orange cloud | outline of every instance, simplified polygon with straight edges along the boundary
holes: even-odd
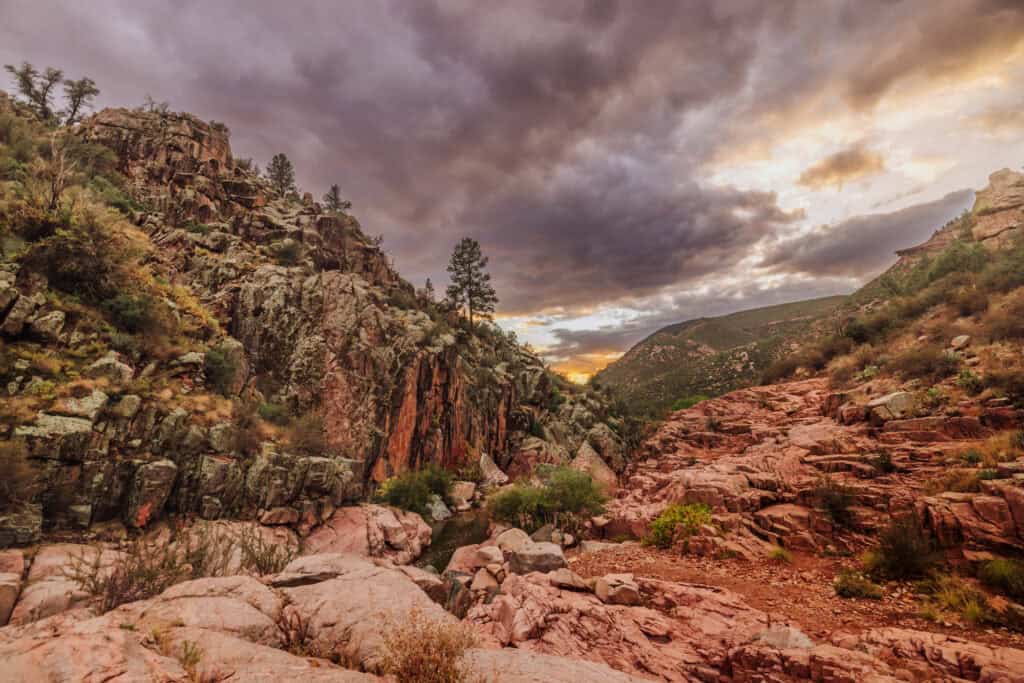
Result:
[[[1005,108],[993,108],[968,118],[968,123],[975,128],[993,136],[1002,136],[1018,134],[1024,130],[1024,109],[1017,107],[1009,107]]]
[[[866,149],[861,142],[829,156],[808,168],[802,173],[797,182],[801,185],[817,190],[830,186],[835,186],[841,190],[844,183],[879,173],[885,170],[884,158],[878,153]]]

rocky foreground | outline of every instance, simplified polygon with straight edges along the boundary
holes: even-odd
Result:
[[[841,599],[832,590],[832,580],[893,516],[914,509],[935,537],[946,540],[948,557],[961,564],[1020,550],[1024,536],[1021,460],[1003,462],[977,493],[931,493],[930,482],[948,468],[950,457],[1020,424],[1020,414],[996,400],[960,405],[955,415],[909,416],[924,412],[913,393],[891,391],[885,381],[841,396],[818,379],[741,391],[674,414],[630,466],[604,516],[592,521],[591,533],[606,538],[579,543],[547,528],[534,534],[497,527],[484,543],[459,548],[441,576],[408,565],[430,541],[430,529],[415,515],[373,505],[341,508],[302,542],[289,529],[236,522],[213,522],[220,526],[248,524],[272,541],[305,553],[267,576],[232,566],[227,575],[178,583],[159,595],[100,614],[94,600],[68,579],[65,568],[81,546],[43,546],[34,552],[6,551],[0,560],[2,596],[12,596],[10,624],[0,630],[0,650],[9,680],[123,681],[250,680],[380,680],[388,635],[414,613],[447,625],[461,622],[477,635],[465,660],[484,681],[1024,681],[1022,638],[1002,628],[983,628],[948,618],[931,622],[920,617],[909,584],[888,585],[883,600]],[[714,520],[681,547],[661,551],[619,537],[643,535],[667,505],[695,501],[709,505]],[[825,475],[852,491],[851,520],[840,526],[821,509],[815,497]],[[769,551],[783,546],[796,556],[792,565],[769,561]],[[876,466],[884,450],[892,467]]]

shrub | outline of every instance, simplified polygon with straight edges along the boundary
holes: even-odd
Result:
[[[907,378],[920,378],[935,383],[958,372],[959,362],[955,356],[937,345],[925,345],[909,349],[891,359],[889,363],[890,368]]]
[[[834,580],[833,586],[837,596],[845,598],[862,598],[878,600],[884,596],[883,589],[859,572],[843,569]]]
[[[933,606],[937,610],[957,613],[965,620],[974,624],[978,624],[989,621],[992,613],[986,597],[982,592],[974,588],[958,577],[950,575],[939,575],[922,582],[918,586],[918,590],[926,596],[926,602]]]
[[[921,527],[920,521],[915,513],[895,520],[880,534],[878,547],[865,558],[865,569],[869,575],[877,578],[894,579],[909,579],[925,576],[937,562],[937,556],[931,539]]]
[[[258,412],[261,418],[269,422],[280,425],[286,424],[289,419],[289,413],[287,407],[280,404],[269,402],[264,402],[259,404],[258,408]]]
[[[1024,404],[1024,372],[1020,371],[1006,370],[1008,371],[994,371],[986,375],[984,382],[988,386],[998,391],[1007,397],[1013,403],[1019,406]]]
[[[238,362],[234,355],[220,348],[208,349],[205,355],[205,376],[208,383],[218,392],[226,396],[231,394],[238,370]]]
[[[100,301],[111,298],[118,292],[114,277],[115,269],[114,260],[116,253],[112,251],[108,231],[100,222],[99,218],[90,214],[77,223],[57,229],[55,233],[33,244],[22,258],[22,265],[33,271],[45,273],[51,286],[64,292],[75,294],[92,301]]]
[[[957,378],[957,385],[970,395],[975,395],[981,392],[984,388],[984,384],[980,376],[969,368],[963,368],[960,372]]]
[[[107,311],[115,325],[120,329],[133,334],[152,330],[158,323],[158,317],[154,312],[155,302],[150,296],[146,295],[137,296],[128,294],[121,294],[105,302],[102,307]]]
[[[989,306],[989,297],[985,292],[975,288],[969,288],[960,291],[953,300],[953,304],[960,316],[972,316],[987,311]]]
[[[254,455],[258,453],[263,439],[259,429],[260,419],[257,411],[253,404],[235,404],[233,441],[235,450],[244,455]]]
[[[94,548],[92,558],[86,557],[86,553],[73,554],[64,570],[66,577],[78,584],[83,591],[97,599],[100,612],[107,612],[123,604],[149,598],[159,594],[174,584],[186,579],[188,575],[180,554],[169,545],[150,545],[137,538],[125,550],[118,560],[108,563],[101,548]]]
[[[956,240],[941,253],[935,260],[928,271],[928,282],[933,282],[948,275],[969,272],[979,272],[985,267],[989,259],[988,253],[982,245],[975,243],[969,245],[961,240]]]
[[[1016,601],[1024,601],[1024,561],[1013,559],[998,558],[987,562],[981,567],[978,576],[985,585],[1000,591]]]
[[[979,277],[979,283],[985,290],[995,292],[1007,292],[1024,285],[1024,241],[1019,241],[1012,250],[993,260]]]
[[[793,560],[792,554],[787,550],[780,546],[774,546],[769,552],[768,556],[771,561],[779,563],[791,564]]]
[[[304,454],[318,456],[326,454],[329,450],[323,416],[317,412],[311,412],[298,417],[291,421],[288,428],[288,441],[292,448]]]
[[[382,673],[389,675],[398,683],[467,683],[477,680],[465,659],[465,652],[476,645],[476,636],[469,626],[456,622],[438,621],[424,615],[418,608],[414,608],[397,623],[384,631],[384,653],[381,665]]]
[[[887,450],[880,453],[873,459],[872,464],[877,471],[884,474],[890,474],[896,472],[898,468],[893,461],[891,455]]]
[[[948,470],[943,474],[927,482],[925,489],[927,493],[932,494],[948,491],[966,493],[975,493],[981,490],[978,470],[959,468]]]
[[[709,397],[705,395],[699,394],[678,399],[673,403],[670,409],[672,411],[676,411],[690,408],[704,401],[708,400]]]
[[[660,514],[651,524],[650,530],[643,543],[664,549],[671,547],[679,537],[685,538],[691,536],[702,526],[711,522],[711,512],[709,507],[702,503],[672,505]]]
[[[278,263],[283,266],[291,266],[297,264],[302,254],[302,245],[293,239],[286,239],[272,247],[273,254]]]
[[[1007,302],[1003,307],[991,311],[984,317],[983,324],[992,340],[1015,340],[1024,339],[1024,296],[1019,296]]]
[[[572,531],[577,531],[585,518],[599,514],[604,510],[605,495],[589,474],[564,467],[542,467],[537,471],[542,485],[519,484],[506,488],[492,496],[487,503],[491,513],[496,519],[520,526],[528,530],[534,530],[547,523]]]
[[[254,529],[250,527],[245,527],[238,536],[237,543],[240,553],[242,570],[253,572],[261,576],[279,573],[294,559],[297,550],[290,545],[268,540]]]
[[[834,523],[841,526],[848,526],[853,520],[850,508],[854,501],[853,491],[849,488],[827,476],[814,490],[814,496],[820,506]]]
[[[385,481],[380,487],[377,493],[377,499],[389,505],[426,515],[429,502],[433,494],[449,501],[453,480],[452,475],[435,464],[429,464],[418,471],[409,471]]]

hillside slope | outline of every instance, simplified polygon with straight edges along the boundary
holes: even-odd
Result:
[[[635,345],[625,354],[595,376],[595,383],[610,388],[638,413],[657,414],[668,408],[677,400],[698,395],[717,395],[756,382],[765,368],[790,350],[790,346],[803,337],[846,300],[845,296],[834,296],[748,310],[718,317],[694,319],[662,328]]]
[[[415,292],[351,214],[327,211],[308,194],[274,192],[269,182],[231,155],[228,128],[184,114],[150,109],[107,109],[70,128],[44,125],[23,107],[0,94],[0,221],[3,261],[0,265],[0,379],[8,395],[0,408],[0,456],[10,477],[0,507],[0,545],[36,540],[42,527],[82,527],[119,516],[133,526],[143,526],[166,509],[212,517],[274,514],[310,528],[334,506],[372,492],[372,484],[429,462],[471,473],[486,454],[503,467],[529,469],[540,451],[546,461],[567,462],[586,440],[616,448],[615,422],[593,393],[574,390],[495,326],[470,324]]]

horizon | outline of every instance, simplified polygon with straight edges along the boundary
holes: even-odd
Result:
[[[126,2],[36,4],[4,0],[0,63],[59,67],[71,78],[92,77],[101,90],[95,107],[139,105],[147,93],[179,110],[230,124],[234,154],[266,164],[272,154],[283,151],[294,161],[299,185],[318,196],[337,182],[369,234],[384,234],[384,245],[403,277],[419,287],[428,276],[440,287],[451,246],[464,234],[478,239],[489,257],[500,302],[495,321],[538,349],[554,367],[579,382],[662,326],[693,319],[853,291],[895,261],[895,250],[919,243],[968,206],[991,172],[1024,163],[1020,87],[1024,82],[1024,8],[1013,2],[841,2],[819,5],[741,3],[681,8],[675,3],[649,3],[642,8],[611,2],[580,2],[551,7],[525,2],[491,11],[462,2],[346,4],[347,12],[310,3],[177,4],[173,9]]]

